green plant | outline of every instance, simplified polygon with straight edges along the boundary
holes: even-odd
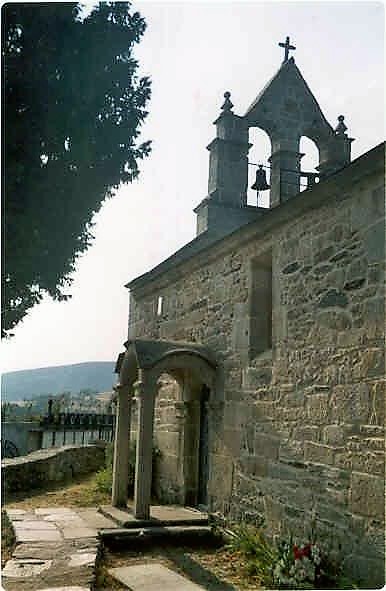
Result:
[[[353,589],[358,588],[354,583],[343,575],[341,565],[334,562],[329,557],[314,540],[303,544],[295,543],[292,537],[280,540],[274,544],[265,537],[261,530],[251,525],[242,524],[223,531],[228,540],[228,548],[242,555],[244,559],[246,570],[249,575],[258,579],[261,584],[268,588],[283,589],[325,589],[329,588],[344,589]]]
[[[11,558],[13,550],[15,546],[16,542],[15,534],[13,528],[5,510],[1,510],[1,559],[2,567],[4,566],[7,560]]]
[[[272,573],[275,562],[277,559],[277,552],[258,528],[247,524],[243,524],[238,526],[234,526],[232,530],[227,531],[229,540],[228,547],[232,550],[241,553],[246,560],[246,569],[249,575],[258,578],[262,584],[268,586],[272,581]]]
[[[98,471],[95,476],[95,490],[104,493],[110,494],[112,489],[113,471],[113,465],[114,447],[112,443],[109,443],[105,449],[105,467]],[[136,443],[132,442],[129,449],[128,472],[128,495],[131,496],[134,492],[135,469],[136,455]],[[153,446],[153,468],[154,466],[155,460],[160,454],[160,450],[155,446]]]
[[[101,469],[96,473],[95,478],[95,490],[102,493],[109,494],[111,493],[112,487],[113,472],[112,467],[107,467],[102,469]]]
[[[139,175],[139,162],[150,153],[150,142],[138,143],[140,128],[147,115],[147,103],[150,97],[150,81],[148,77],[139,78],[137,58],[133,51],[147,28],[145,22],[138,12],[131,11],[130,2],[102,2],[90,3],[91,11],[87,16],[76,2],[6,3],[2,7],[3,100],[8,106],[4,117],[3,154],[7,163],[4,167],[3,238],[5,245],[2,262],[2,329],[7,336],[33,305],[38,304],[47,293],[59,302],[69,298],[66,288],[72,283],[76,260],[92,243],[92,218],[119,185],[133,180]]]

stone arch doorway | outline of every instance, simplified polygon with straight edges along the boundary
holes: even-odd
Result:
[[[127,506],[128,464],[132,401],[135,394],[138,404],[138,416],[134,500],[134,513],[137,518],[148,519],[150,514],[150,501],[152,474],[152,455],[155,403],[159,388],[159,380],[162,374],[169,373],[179,384],[179,398],[176,404],[176,415],[179,425],[179,446],[178,453],[180,460],[177,478],[181,488],[180,500],[182,504],[194,505],[207,503],[207,489],[209,477],[210,423],[210,408],[221,400],[218,378],[217,365],[210,351],[203,346],[191,343],[181,343],[138,339],[126,343],[127,351],[119,356],[116,370],[119,374],[119,384],[115,387],[118,394],[117,419],[114,454],[112,505],[117,506]]]

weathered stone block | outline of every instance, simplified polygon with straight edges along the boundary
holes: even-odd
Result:
[[[342,564],[344,572],[351,580],[362,581],[362,586],[373,589],[380,589],[384,587],[385,581],[385,576],[384,559],[369,559],[368,557],[364,557],[358,553],[359,554],[352,554],[345,557]]]
[[[343,445],[344,441],[345,441],[346,437],[345,431],[343,427],[339,425],[329,425],[325,427],[324,426],[323,431],[322,442],[328,445],[339,446]]]
[[[299,482],[299,479],[303,477],[305,468],[296,467],[295,464],[290,464],[279,460],[278,462],[274,461],[269,461],[268,466],[267,473],[269,478],[271,478],[289,481]]]
[[[265,458],[274,459],[278,459],[279,451],[280,439],[267,435],[257,432],[255,435],[255,439],[254,448],[256,454]]]
[[[365,234],[364,238],[364,242],[365,250],[367,258],[370,263],[383,260],[385,255],[385,223],[383,219],[375,224],[368,228]]]
[[[328,419],[329,413],[329,394],[315,394],[306,398],[306,412],[308,420],[312,423],[326,423]]]
[[[324,294],[323,294],[319,301],[318,306],[319,308],[338,307],[345,308],[348,304],[348,299],[346,295],[342,292],[336,289],[330,289]]]
[[[255,477],[265,477],[268,471],[267,466],[268,464],[266,459],[259,456],[249,456],[241,458],[241,467],[243,471],[248,475]]]
[[[315,441],[315,442],[319,441],[320,435],[320,428],[315,425],[305,425],[303,426],[299,426],[294,429],[293,434],[294,439],[298,439],[304,441],[308,440],[309,441]]]
[[[334,465],[335,454],[338,448],[330,446],[306,441],[304,445],[305,445],[305,460],[307,461],[330,465]]]
[[[268,495],[265,495],[263,501],[264,499],[264,507],[266,520],[266,524],[268,529],[271,533],[271,535],[280,534],[280,526],[285,512],[284,505],[279,502],[274,498]]]
[[[355,513],[371,517],[376,517],[384,521],[385,509],[385,483],[384,478],[357,472],[353,472],[351,479],[350,504],[351,510]]]
[[[300,267],[300,265],[298,261],[293,262],[285,266],[282,271],[283,274],[291,274],[297,271]]]
[[[337,421],[347,423],[369,423],[370,401],[370,391],[368,383],[361,384],[351,384],[335,386],[330,400],[331,410],[331,415]]]
[[[385,422],[386,395],[385,383],[384,379],[372,385],[370,395],[370,417],[369,422],[372,424],[380,425],[384,426]]]
[[[225,429],[223,432],[223,436],[221,439],[227,450],[236,457],[240,454],[241,445],[242,433],[240,429]],[[212,450],[215,451],[217,450]]]

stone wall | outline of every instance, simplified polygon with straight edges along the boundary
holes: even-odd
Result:
[[[45,486],[95,471],[104,466],[105,460],[104,446],[96,445],[87,446],[66,446],[53,450],[39,450],[22,457],[2,460],[2,486],[5,493],[24,491]]]
[[[384,579],[384,338],[384,188],[383,171],[380,166],[372,175],[342,175],[342,181],[328,181],[284,204],[260,221],[221,241],[217,245],[133,291],[131,295],[129,336],[200,342],[210,347],[217,356],[224,376],[223,408],[210,424],[210,507],[239,519],[264,520],[272,534],[291,532],[299,537],[308,536],[313,527],[320,541],[333,553],[342,557],[351,576],[361,576],[370,585],[382,584]],[[254,304],[252,300],[253,268],[269,258],[272,271],[272,348],[253,356],[250,335]],[[169,455],[178,454],[172,417],[174,402],[161,392],[158,400],[156,436],[168,434]],[[157,316],[157,299],[163,297],[163,316]]]
[[[7,440],[13,443],[17,447],[18,455],[24,455],[35,451],[41,447],[42,434],[39,430],[40,425],[38,421],[5,421],[1,423],[2,435],[2,440]]]

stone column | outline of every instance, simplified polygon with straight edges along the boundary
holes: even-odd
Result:
[[[186,496],[186,491],[185,474],[184,476],[186,461],[186,429],[187,411],[188,413],[187,404],[185,401],[177,401],[175,404],[175,416],[177,424],[178,434],[178,448],[177,452],[178,462],[178,484],[180,488],[181,496],[180,500],[181,504],[185,504]]]
[[[116,421],[114,447],[113,478],[112,493],[112,505],[116,507],[122,506],[126,507],[128,495],[128,469],[130,436],[132,394],[130,387],[126,385],[119,385],[114,388],[118,395],[118,400],[116,412]]]
[[[207,487],[207,492],[208,506],[212,509],[213,498],[218,497],[218,488],[221,487],[227,498],[232,488],[232,458],[224,456],[224,438],[222,425],[223,421],[224,403],[222,400],[212,400],[207,401],[206,406],[208,414],[209,426],[208,456],[209,468]]]
[[[199,440],[200,418],[200,401],[196,399],[185,402],[184,448],[184,471],[185,505],[194,506],[197,504],[198,489],[199,463]]]
[[[274,207],[294,196],[298,194],[300,190],[300,161],[303,155],[298,151],[299,147],[299,140],[281,142],[273,142],[273,151],[269,159],[271,166],[271,170],[270,183],[271,187],[270,194],[270,208]]]
[[[137,519],[150,519],[150,514],[151,489],[152,479],[152,458],[153,436],[155,398],[158,390],[158,384],[153,381],[146,381],[142,371],[142,375],[134,385],[138,404],[138,422],[136,456],[135,482],[134,495],[134,514]]]

